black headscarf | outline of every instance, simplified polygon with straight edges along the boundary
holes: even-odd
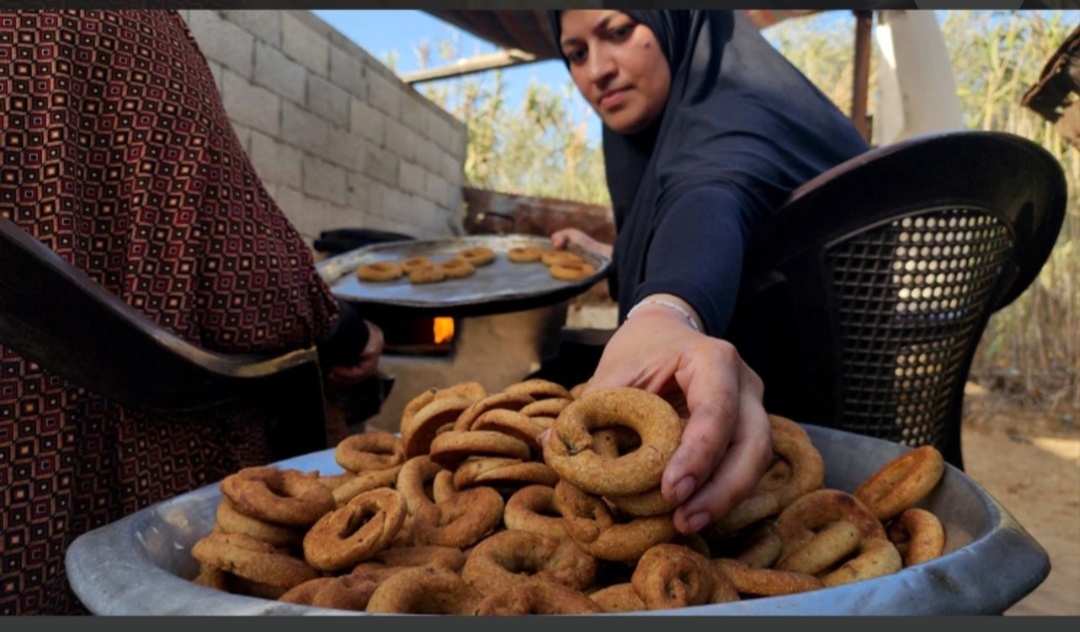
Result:
[[[663,114],[651,128],[634,135],[622,135],[603,127],[603,145],[607,177],[618,233],[614,254],[615,273],[610,280],[612,295],[619,300],[621,319],[638,299],[635,288],[644,281],[645,261],[651,238],[674,201],[687,192],[705,186],[720,187],[741,201],[750,217],[765,217],[780,205],[793,189],[829,168],[869,149],[849,119],[779,52],[770,45],[744,16],[730,11],[671,10],[623,11],[653,31],[671,68],[671,89]],[[550,12],[557,43],[560,36],[559,11]]]

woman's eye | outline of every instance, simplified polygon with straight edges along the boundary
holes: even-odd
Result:
[[[583,60],[585,56],[585,51],[580,49],[579,49],[566,53],[566,57],[570,62],[575,63],[579,62]]]
[[[609,36],[613,39],[618,40],[624,39],[630,35],[633,29],[633,25],[625,25],[612,30]]]

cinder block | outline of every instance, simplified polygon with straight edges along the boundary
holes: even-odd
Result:
[[[416,145],[418,138],[416,133],[406,127],[401,123],[395,120],[387,118],[385,124],[386,125],[385,132],[386,136],[384,146],[404,160],[416,162]]]
[[[344,50],[336,46],[330,46],[330,78],[333,83],[349,92],[354,96],[367,100],[367,83],[364,66],[361,60]]]
[[[274,10],[229,10],[221,12],[225,19],[237,25],[257,38],[278,48],[282,46],[282,12]]]
[[[314,31],[289,14],[283,14],[283,28],[282,47],[285,54],[314,72],[324,77],[329,76],[329,42],[327,38]]]
[[[441,207],[448,207],[450,203],[450,186],[448,182],[432,172],[425,172],[425,197]]]
[[[462,123],[452,123],[448,129],[448,146],[444,148],[453,156],[463,160],[466,155],[467,139],[467,127]]]
[[[255,54],[255,69],[254,73],[255,83],[265,87],[287,99],[301,105],[305,104],[307,72],[305,67],[287,58],[280,50],[262,42],[257,42]]]
[[[303,159],[303,192],[308,196],[332,202],[342,206],[346,205],[346,171],[340,167],[306,154]]]
[[[365,155],[363,161],[363,175],[382,182],[390,187],[397,187],[400,159],[392,153],[380,147],[369,145],[365,148]]]
[[[234,120],[230,122],[245,153],[250,157],[252,144],[251,142],[252,138],[253,130],[246,126]]]
[[[319,155],[324,152],[329,141],[330,133],[330,123],[324,119],[298,107],[290,102],[286,101],[282,105],[282,130],[280,137],[287,143],[315,155]]]
[[[330,202],[305,195],[300,201],[303,211],[292,222],[302,236],[314,239],[323,231],[343,227],[347,223],[344,217],[343,208],[337,206]]]
[[[307,109],[311,112],[319,115],[337,126],[347,128],[350,123],[350,95],[344,90],[334,85],[322,77],[308,73],[308,92]]]
[[[329,142],[322,157],[335,163],[352,172],[359,172],[363,170],[364,151],[369,142],[356,134],[339,129],[333,128],[330,134]]]
[[[196,39],[201,50],[208,59],[218,62],[247,79],[251,79],[253,72],[254,50],[254,36],[236,25],[221,18],[215,10],[193,10],[190,14],[189,27]]]
[[[460,158],[456,158],[448,153],[440,150],[439,159],[441,164],[438,173],[445,179],[452,184],[459,186],[464,182],[464,159]]]
[[[292,187],[298,190],[302,188],[302,152],[284,143],[279,142],[271,137],[255,131],[252,135],[250,156],[253,164],[260,177],[265,181],[273,182]]]
[[[211,60],[206,60],[214,80],[214,82],[219,94],[223,93],[223,69],[222,65]]]
[[[423,231],[417,227],[396,220],[374,215],[367,214],[362,216],[360,223],[361,227],[373,230],[378,230],[398,233],[408,235],[414,237],[419,237],[423,235]]]
[[[394,120],[400,119],[402,84],[384,77],[378,72],[366,72],[368,83],[368,103]]]
[[[398,187],[404,192],[416,195],[424,195],[426,191],[425,172],[418,165],[402,160],[399,167],[399,174]]]
[[[304,197],[302,193],[297,189],[287,186],[278,185],[274,195],[275,202],[294,226],[297,226],[297,218],[303,215],[305,210]]]
[[[427,108],[432,106],[428,101],[414,94],[409,89],[403,90],[401,101],[401,121],[405,126],[422,135],[426,135],[425,124],[424,118],[428,114]]]
[[[348,173],[346,177],[346,207],[351,210],[355,210],[365,213],[369,213],[373,212],[371,206],[371,193],[373,188],[379,184],[362,175],[354,173]]]
[[[350,126],[351,131],[360,135],[371,142],[381,147],[385,144],[385,132],[387,116],[381,112],[373,108],[363,101],[355,97],[350,100],[351,107]]]
[[[222,95],[225,107],[230,117],[235,121],[274,136],[280,136],[281,111],[282,102],[280,97],[265,89],[250,83],[244,78],[225,68],[222,81],[223,86]]]

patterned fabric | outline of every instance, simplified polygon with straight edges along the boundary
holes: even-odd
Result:
[[[314,272],[311,253],[263,187],[232,128],[206,62],[178,13],[166,11],[88,12],[31,12],[0,13],[0,212],[117,296],[190,342],[220,352],[275,353],[311,345],[325,337],[338,314],[335,300]],[[229,472],[267,459],[266,421],[244,412],[217,418],[167,419],[135,414],[60,379],[0,345],[0,615],[84,613],[67,584],[62,557],[74,537],[154,503],[221,478]]]

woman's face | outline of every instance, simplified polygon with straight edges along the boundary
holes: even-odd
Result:
[[[649,28],[623,13],[615,10],[572,10],[561,12],[561,48],[568,61],[572,78],[582,94],[609,128],[618,133],[629,134],[643,130],[661,115],[669,93],[671,78],[669,65],[653,32]]]

